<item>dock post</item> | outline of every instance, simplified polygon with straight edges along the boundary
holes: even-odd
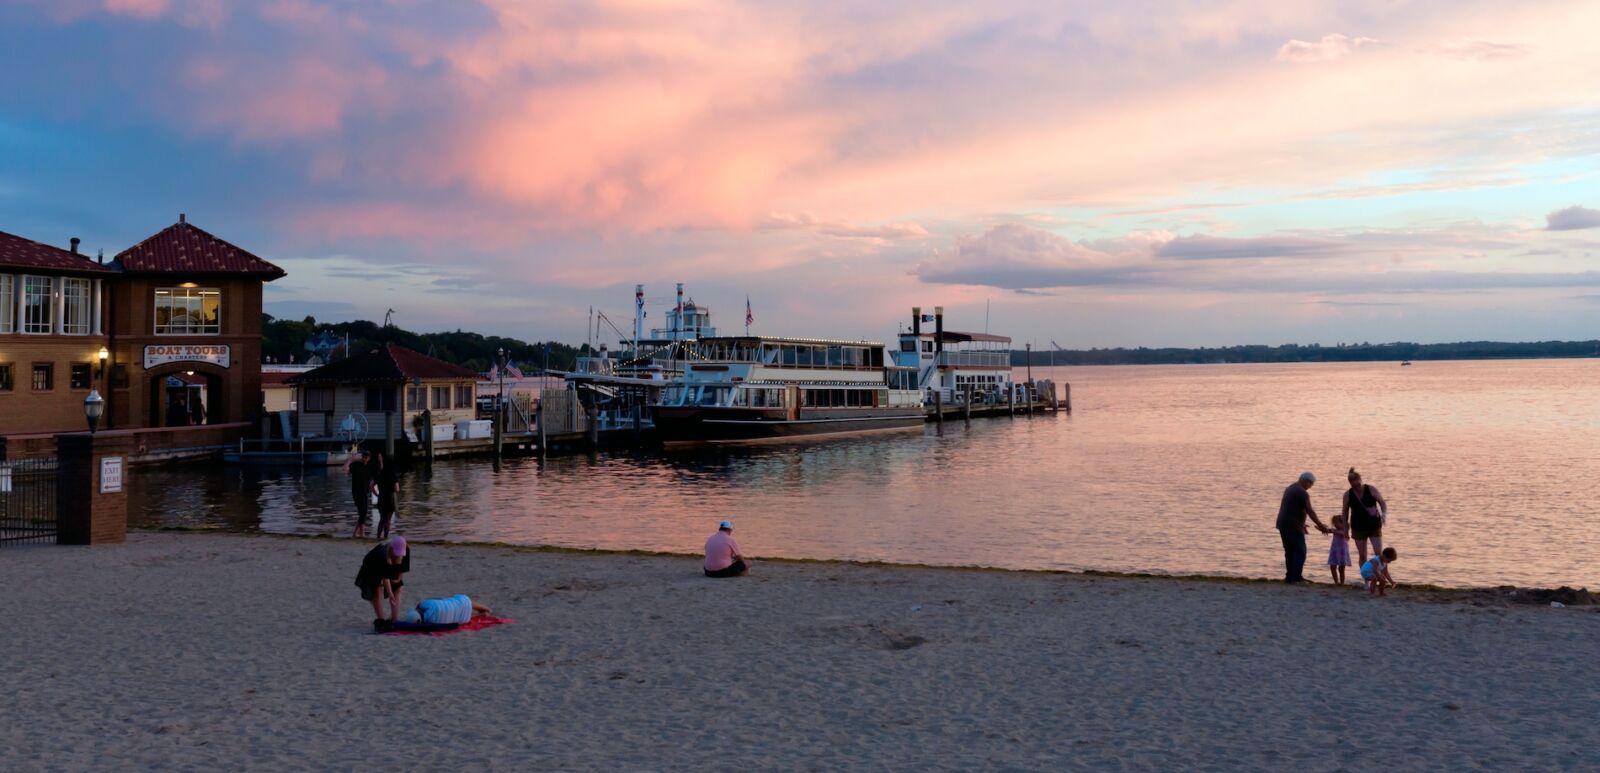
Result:
[[[592,452],[597,450],[599,445],[599,423],[597,420],[597,409],[593,406],[586,406],[585,412],[586,424],[585,433],[588,450]]]
[[[425,454],[426,461],[431,464],[434,459],[434,443],[433,424],[431,414],[431,409],[425,409],[422,414],[423,424],[421,428],[423,435]]]
[[[1068,413],[1072,413],[1071,387],[1070,383],[1063,383],[1064,394],[1064,399],[1065,409]]]
[[[633,439],[635,447],[639,445],[642,431],[642,407],[636,403],[632,407],[632,417]]]
[[[1013,382],[1008,390],[1008,415],[1014,416],[1016,411],[1016,391],[1017,385]]]
[[[388,464],[393,459],[395,447],[394,416],[394,411],[384,411],[385,423],[385,443],[384,447],[385,463]]]
[[[497,398],[496,403],[496,410],[494,419],[493,430],[494,455],[497,462],[501,459],[503,451],[503,441],[505,417],[506,414],[504,402]]]
[[[941,428],[944,421],[944,415],[942,394],[942,390],[936,389],[934,392],[934,399],[936,418],[937,423]]]
[[[963,403],[963,421],[970,423],[972,398],[973,394],[970,384],[965,388]]]
[[[542,392],[541,399],[535,409],[535,418],[537,433],[537,439],[539,455],[541,460],[545,457],[546,449],[546,423],[543,417],[543,411]]]

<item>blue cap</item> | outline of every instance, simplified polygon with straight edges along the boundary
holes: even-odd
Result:
[[[720,530],[730,530],[734,527],[730,520],[724,520],[720,522],[719,527]]]

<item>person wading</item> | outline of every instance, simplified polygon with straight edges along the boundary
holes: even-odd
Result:
[[[1291,584],[1307,582],[1303,575],[1303,569],[1307,555],[1305,536],[1308,530],[1306,522],[1308,516],[1322,534],[1331,532],[1319,519],[1310,501],[1309,490],[1315,483],[1316,476],[1308,471],[1302,473],[1297,481],[1285,488],[1276,521],[1284,552],[1286,572],[1284,581]]]
[[[1362,476],[1352,466],[1348,474],[1349,488],[1344,495],[1342,513],[1347,516],[1351,529],[1351,536],[1355,540],[1359,553],[1359,565],[1366,565],[1369,553],[1369,541],[1372,555],[1380,555],[1384,548],[1382,533],[1388,507],[1386,500],[1375,486],[1363,484]]]

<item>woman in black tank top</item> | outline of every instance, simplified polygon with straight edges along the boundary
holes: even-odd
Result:
[[[1351,535],[1357,545],[1361,564],[1367,561],[1369,541],[1375,555],[1383,550],[1382,536],[1382,514],[1387,512],[1387,502],[1375,487],[1363,484],[1361,475],[1352,467],[1347,475],[1351,487],[1344,493],[1342,513],[1351,527]]]

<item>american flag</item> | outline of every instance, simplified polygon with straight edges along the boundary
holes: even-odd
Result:
[[[746,327],[750,326],[754,321],[753,312],[748,295],[747,297],[745,324]]]

